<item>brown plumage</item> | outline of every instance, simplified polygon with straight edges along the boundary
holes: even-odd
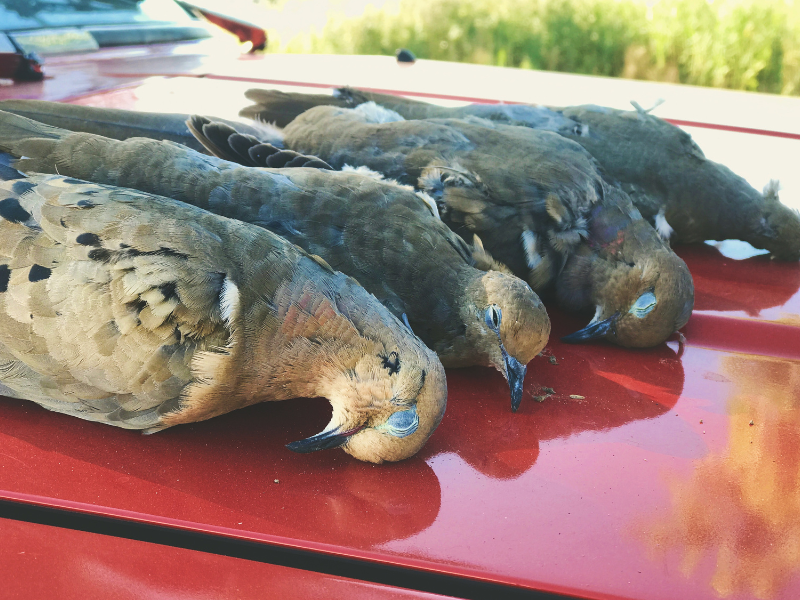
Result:
[[[624,346],[645,347],[657,345],[686,324],[693,308],[693,283],[687,267],[662,241],[631,204],[626,194],[614,186],[603,185],[604,199],[593,207],[587,218],[586,242],[578,244],[576,249],[568,254],[555,281],[555,291],[561,305],[572,310],[593,309],[595,314],[590,326],[564,339],[576,342],[601,337]],[[189,128],[213,155],[236,161],[249,154],[242,152],[243,136],[223,124],[216,124],[195,115],[188,123]],[[568,210],[551,195],[544,202],[551,219],[564,219]],[[476,236],[474,256],[484,250],[480,239]],[[487,252],[484,260],[492,264],[494,260]],[[522,243],[528,243],[524,234]]]
[[[526,283],[507,273],[481,271],[472,265],[497,266],[488,253],[478,246],[474,251],[435,216],[436,204],[405,187],[356,173],[307,168],[275,169],[254,169],[207,157],[172,143],[137,138],[122,142],[85,134],[74,134],[7,114],[0,114],[0,147],[24,159],[17,164],[22,171],[51,172],[163,194],[227,216],[266,227],[324,259],[334,267],[354,277],[397,316],[406,318],[416,334],[438,354],[445,366],[494,365],[509,381],[514,409],[520,401],[526,365],[547,343],[550,325],[544,306]],[[238,137],[235,152],[240,155],[247,136]]]
[[[325,432],[289,446],[304,452],[338,445],[360,460],[375,462],[402,460],[419,450],[442,419],[446,401],[445,374],[437,357],[355,281],[272,233],[171,200],[133,190],[97,185],[57,175],[23,175],[0,165],[0,355],[0,391],[6,395],[31,400],[51,410],[121,427],[152,432],[180,424],[207,419],[261,401],[320,396],[330,399],[334,414]]]
[[[351,108],[369,102],[375,102],[409,119],[482,117],[500,123],[553,131],[582,145],[602,165],[606,179],[619,183],[646,219],[674,244],[697,243],[706,240],[740,239],[771,252],[777,260],[800,261],[800,214],[780,202],[777,183],[771,183],[760,193],[725,166],[707,159],[688,133],[636,106],[636,111],[625,111],[590,105],[561,108],[528,105],[478,104],[454,108],[438,106],[401,97],[341,88],[332,95],[311,95],[263,90],[249,90],[245,95],[256,104],[241,110],[243,116],[266,121],[275,120],[281,127],[313,106],[324,105]]]
[[[286,147],[319,156],[335,168],[361,164],[404,183],[416,185],[436,199],[444,221],[460,235],[478,234],[489,252],[542,294],[554,286],[562,303],[571,308],[594,308],[596,317],[587,328],[565,339],[576,342],[601,337],[625,346],[637,347],[658,345],[686,323],[693,307],[693,283],[684,262],[650,229],[623,190],[605,181],[597,163],[583,147],[553,132],[495,123],[481,118],[404,120],[400,115],[368,101],[352,109],[320,105],[301,114],[283,130]]]
[[[778,260],[800,261],[800,213],[780,203],[777,183],[770,184],[760,193],[725,166],[707,159],[689,134],[677,127],[642,110],[625,111],[589,106],[556,109],[564,116],[580,126],[567,129],[566,135],[586,148],[601,164],[610,177],[620,182],[644,216],[675,244],[697,243],[708,240],[742,239],[755,247],[768,250]]]

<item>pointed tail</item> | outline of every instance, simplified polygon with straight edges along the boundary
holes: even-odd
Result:
[[[255,104],[240,110],[240,116],[268,123],[273,123],[279,127],[284,127],[305,111],[317,106],[330,105],[342,108],[353,108],[370,101],[398,113],[407,119],[419,119],[458,116],[454,109],[438,106],[404,97],[359,90],[348,87],[334,89],[333,95],[293,93],[287,93],[275,90],[250,89],[244,95]]]
[[[271,123],[279,127],[284,127],[302,113],[316,106],[329,105],[345,108],[351,108],[357,106],[348,98],[339,97],[335,95],[318,94],[288,93],[275,90],[250,89],[244,95],[255,104],[241,110],[239,115],[248,118],[266,123]]]
[[[185,124],[190,115],[175,113],[149,113],[125,110],[74,105],[55,102],[32,100],[0,100],[0,110],[16,114],[43,123],[75,132],[89,133],[117,140],[124,140],[135,137],[139,137],[177,142],[200,152],[205,152],[204,148],[194,137]],[[264,138],[263,131],[258,127],[216,118],[213,120],[222,122],[235,127],[239,132]]]
[[[7,112],[0,111],[0,151],[8,153],[17,158],[26,157],[37,157],[33,159],[16,160],[12,166],[23,171],[53,172],[53,166],[44,166],[57,163],[52,155],[61,139],[69,136],[72,132],[45,124]]]

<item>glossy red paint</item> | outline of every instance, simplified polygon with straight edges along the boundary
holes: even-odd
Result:
[[[517,415],[509,412],[502,376],[484,368],[449,372],[450,403],[443,423],[419,456],[397,465],[362,465],[337,451],[295,456],[282,445],[321,429],[329,417],[326,402],[318,399],[261,405],[206,422],[170,430],[148,437],[51,413],[24,401],[4,400],[0,404],[0,487],[5,497],[28,493],[57,505],[83,502],[102,513],[331,552],[556,591],[570,590],[590,598],[635,598],[798,597],[800,581],[791,549],[797,541],[796,474],[800,449],[800,363],[796,360],[716,348],[715,338],[742,324],[740,319],[716,316],[703,328],[704,310],[690,320],[683,350],[675,341],[652,350],[632,351],[603,344],[568,346],[554,340],[581,325],[584,320],[552,310],[553,340],[529,368],[526,397]],[[703,248],[683,253],[691,269],[733,275],[748,298],[747,270],[756,262],[765,280],[771,272],[786,306],[798,301],[798,267],[756,258],[745,261],[723,260]],[[725,307],[714,302],[728,283],[700,278],[698,295],[708,312]],[[791,354],[793,342],[776,341],[773,354]],[[542,385],[556,392],[538,403]]]
[[[187,600],[262,600],[267,597],[290,600],[327,600],[331,598],[346,598],[356,600],[388,599],[393,600],[436,600],[444,597],[295,569],[143,542],[0,518],[0,571],[14,576],[4,578],[2,597],[7,600],[57,598],[61,600],[147,600],[161,598],[179,598]]]
[[[210,10],[201,8],[195,9],[207,20],[232,33],[237,36],[240,42],[250,42],[251,46],[249,51],[252,52],[265,49],[267,42],[267,34],[265,30],[253,24],[249,23],[216,13]]]
[[[651,350],[627,350],[600,343],[570,347],[557,338],[581,327],[591,315],[568,315],[550,308],[553,330],[546,352],[529,366],[520,412],[509,412],[506,383],[498,373],[486,369],[450,370],[448,411],[439,429],[418,456],[399,464],[375,466],[358,463],[338,451],[295,456],[282,446],[320,430],[328,420],[328,403],[320,399],[260,405],[206,422],[174,429],[148,437],[47,412],[28,402],[0,399],[0,493],[2,497],[272,543],[594,598],[791,599],[800,597],[800,509],[797,473],[800,455],[800,265],[774,262],[761,255],[734,261],[708,245],[678,249],[696,279],[696,310],[685,330],[686,345],[674,341]],[[242,105],[241,90],[260,78],[252,69],[268,62],[249,58],[216,75],[203,57],[189,76],[212,75],[215,81],[157,79],[72,99],[80,103],[158,110],[205,110],[203,102],[218,101],[234,112]],[[143,73],[168,74],[178,67],[152,56],[122,67],[115,56],[96,69],[109,81],[134,83]],[[285,82],[291,78],[279,69],[269,74]]]
[[[89,54],[68,55],[47,57],[44,67],[45,77],[43,81],[29,82],[17,82],[12,85],[0,85],[0,99],[23,98],[59,101],[105,90],[131,86],[154,76],[161,70],[180,72],[187,74],[194,72],[202,73],[220,61],[234,61],[240,56],[239,47],[231,40],[216,37],[211,39],[173,44],[156,44],[148,46],[109,48]],[[138,77],[131,77],[131,73],[144,73]]]
[[[20,54],[9,52],[0,52],[0,79],[13,79],[17,72],[22,58]]]

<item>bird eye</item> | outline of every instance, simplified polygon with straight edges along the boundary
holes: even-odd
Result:
[[[652,291],[647,291],[638,298],[629,311],[637,317],[642,318],[651,312],[655,307],[657,303],[657,299]]]
[[[419,425],[419,418],[415,406],[410,409],[394,413],[388,418],[386,422],[376,427],[376,429],[382,430],[396,437],[401,438],[406,437],[414,433],[417,429]]]
[[[397,374],[400,370],[400,364],[399,357],[398,353],[393,351],[388,356],[384,355],[379,355],[382,360],[382,366],[389,371],[389,375]]]
[[[497,305],[493,304],[486,308],[485,313],[485,321],[488,327],[494,330],[498,330],[501,323],[502,317],[502,311]]]

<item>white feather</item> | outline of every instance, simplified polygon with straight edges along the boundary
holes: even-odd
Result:
[[[353,109],[358,114],[362,117],[365,122],[370,123],[386,123],[406,120],[401,115],[396,112],[379,105],[371,101],[361,104]]]
[[[526,257],[527,264],[530,270],[536,268],[542,260],[536,249],[537,245],[537,237],[535,233],[526,228],[523,231],[521,235],[521,241]]]
[[[779,192],[781,188],[780,182],[778,180],[772,179],[764,186],[762,195],[766,198],[777,199],[779,198]]]
[[[418,187],[441,194],[443,187],[443,180],[442,182],[443,172],[438,168],[428,168],[423,171],[418,180]]]
[[[355,167],[347,164],[345,164],[341,170],[343,172],[347,172],[354,173],[380,181],[386,184],[395,186],[406,191],[413,192],[414,190],[413,186],[399,183],[398,180],[387,178],[381,173],[364,166]]]
[[[673,232],[673,228],[670,226],[665,217],[665,211],[663,206],[655,217],[655,227],[660,237],[665,240],[669,240]]]
[[[238,314],[240,301],[240,296],[238,288],[227,276],[223,282],[220,297],[220,309],[223,320],[229,327],[234,317]]]
[[[343,172],[351,172],[370,177],[377,180],[384,180],[384,175],[367,167],[362,165],[362,166],[355,167],[345,163],[341,170]]]
[[[437,205],[433,198],[424,191],[416,191],[416,195],[420,198],[427,204],[430,209],[432,213],[437,219],[441,220]]]
[[[268,143],[280,148],[285,147],[284,141],[285,137],[283,130],[272,123],[269,123],[260,119],[256,119],[248,123],[249,126],[258,131],[259,135],[255,136],[263,143]]]

